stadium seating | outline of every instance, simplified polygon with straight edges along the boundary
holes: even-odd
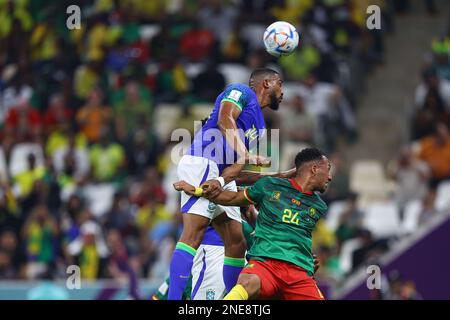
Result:
[[[388,193],[388,185],[382,164],[376,160],[358,160],[352,163],[350,170],[350,189],[359,195],[360,205],[365,206],[372,201],[382,199],[386,197]]]
[[[436,208],[438,211],[449,210],[450,208],[450,181],[444,181],[438,185],[436,203]]]
[[[422,209],[422,205],[420,200],[412,200],[406,204],[404,211],[404,216],[400,226],[401,232],[404,235],[412,234],[413,233],[418,229],[419,225],[419,217]]]
[[[226,82],[227,85],[233,83],[237,83],[239,82],[244,83],[248,83],[249,75],[250,77],[251,72],[249,68],[241,64],[233,63],[224,63],[220,65],[219,66],[219,71],[224,75]]]
[[[375,238],[379,238],[395,236],[399,232],[400,228],[399,211],[397,204],[394,201],[389,200],[385,201],[376,201],[369,204],[366,209],[364,214],[363,223],[364,227],[371,231]]]
[[[156,129],[156,133],[161,141],[165,141],[169,138],[170,140],[171,132],[175,127],[177,122],[181,115],[182,110],[180,105],[172,104],[161,104],[155,109],[154,121],[154,125]]]

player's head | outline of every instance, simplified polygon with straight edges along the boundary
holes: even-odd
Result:
[[[296,175],[308,179],[312,185],[314,191],[324,192],[327,188],[329,183],[332,180],[330,171],[331,167],[330,161],[328,159],[319,149],[315,148],[305,148],[296,155],[295,160],[295,164],[297,171]]]
[[[278,72],[268,68],[260,68],[254,70],[251,75],[249,81],[249,86],[253,89],[258,93],[260,93],[265,96],[259,98],[264,101],[268,101],[268,105],[265,105],[274,110],[278,109],[283,97],[282,88],[282,80]]]

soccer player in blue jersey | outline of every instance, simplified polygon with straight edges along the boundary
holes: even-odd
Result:
[[[259,139],[265,130],[265,123],[262,109],[267,108],[277,110],[282,99],[282,80],[277,72],[266,68],[254,70],[250,77],[248,86],[241,83],[229,85],[217,98],[214,109],[206,123],[196,135],[188,152],[181,158],[177,168],[179,180],[184,180],[192,185],[203,186],[206,195],[213,196],[222,189],[233,191],[237,191],[235,179],[240,175],[245,163],[251,163],[261,165],[268,164],[267,159],[261,156],[249,154],[250,145]],[[219,206],[204,198],[188,195],[182,192],[181,205],[181,211],[183,215],[183,231],[172,256],[170,267],[170,280],[168,296],[168,300],[180,300],[191,273],[194,258],[207,228],[211,222],[224,242],[225,252],[223,271],[223,280],[227,291],[232,289],[245,263],[246,244],[242,232],[240,212],[238,207],[231,207]]]

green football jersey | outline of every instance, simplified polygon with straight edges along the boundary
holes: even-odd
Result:
[[[312,233],[318,220],[326,213],[327,205],[316,193],[304,193],[294,179],[285,179],[269,177],[264,177],[251,186],[245,189],[244,193],[247,199],[259,205],[259,213],[256,223],[254,238],[254,242],[248,253],[249,259],[262,260],[269,258],[290,262],[306,270],[309,275],[313,276],[314,266],[312,251]]]

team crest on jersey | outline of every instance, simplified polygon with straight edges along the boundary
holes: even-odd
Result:
[[[279,201],[279,200],[281,196],[281,192],[279,191],[274,191],[271,196],[269,200],[272,201]]]
[[[208,289],[206,293],[206,300],[214,300],[215,296],[215,290],[211,289]]]
[[[296,199],[292,199],[292,203],[298,206],[301,206],[301,201],[300,201]]]
[[[309,211],[309,215],[310,217],[314,217],[316,214],[316,209],[314,208],[310,208]]]
[[[215,210],[217,206],[217,205],[212,202],[209,202],[208,208],[208,212],[211,213],[213,213]]]

